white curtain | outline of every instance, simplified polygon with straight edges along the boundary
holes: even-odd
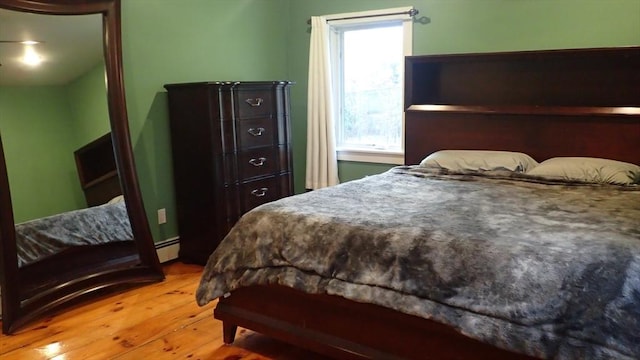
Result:
[[[329,47],[329,27],[326,22],[326,17],[314,16],[311,20],[311,32],[309,66],[308,85],[307,136],[306,178],[305,185],[307,189],[317,189],[334,185],[339,183],[337,167],[337,160],[334,130],[334,117],[331,78],[331,69]]]

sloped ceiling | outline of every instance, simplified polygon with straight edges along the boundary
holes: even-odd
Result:
[[[102,39],[102,19],[100,14],[75,16],[69,15],[43,15],[0,9],[0,85],[24,86],[59,85],[68,83],[95,66],[102,61],[103,56]],[[32,67],[21,62],[26,46],[17,42],[26,40],[42,41],[31,47],[42,57],[42,63],[36,67]]]

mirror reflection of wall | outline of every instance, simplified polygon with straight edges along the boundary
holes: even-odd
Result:
[[[110,131],[110,129],[104,82],[104,64],[100,63],[72,83],[65,85],[43,86],[0,86],[0,128],[3,138],[15,219],[16,223],[27,220],[85,207],[86,203],[78,178],[73,152],[87,143]]]
[[[2,27],[2,36],[22,36],[27,28],[33,38],[46,41],[36,46],[44,53],[40,68],[27,69],[23,64],[17,64],[16,54],[20,51],[21,44],[0,44],[0,58],[2,62],[0,85],[0,130],[2,134],[11,190],[15,223],[86,207],[86,201],[80,185],[73,152],[84,145],[110,131],[105,79],[105,69],[101,44],[101,33],[102,21],[100,15],[58,16],[20,13],[16,18],[17,13],[2,11],[6,21],[8,13],[12,16]],[[79,47],[65,48],[78,40],[65,40],[60,49],[55,47],[69,27],[70,18],[79,26],[90,27],[96,44],[89,49],[79,49],[79,54],[68,53]],[[57,71],[75,71],[60,79],[49,79],[46,67],[66,63],[72,68]],[[64,22],[56,36],[51,36],[51,24]],[[80,65],[71,60],[78,56],[86,57]],[[48,33],[41,33],[40,24],[48,24]],[[16,65],[12,66],[11,60],[16,60]]]

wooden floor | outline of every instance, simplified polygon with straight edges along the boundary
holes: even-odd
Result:
[[[33,323],[13,335],[0,335],[0,356],[1,360],[30,359],[82,360],[89,359],[204,359],[238,360],[243,359],[301,359],[318,360],[326,358],[282,343],[245,329],[239,329],[234,345],[225,345],[222,341],[222,324],[211,316],[215,303],[200,308],[195,302],[195,292],[203,267],[175,262],[165,266],[166,281],[109,295],[69,308]]]

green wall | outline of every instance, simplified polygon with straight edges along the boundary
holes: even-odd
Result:
[[[18,223],[27,220],[85,207],[86,203],[79,182],[73,151],[90,141],[109,131],[109,124],[104,75],[104,65],[102,62],[86,73],[67,85],[30,87],[10,86],[0,87],[0,128],[8,171],[14,216],[14,221]]]
[[[507,51],[547,49],[640,45],[640,1],[636,0],[516,0],[416,0],[412,1],[390,0],[290,0],[289,37],[289,77],[298,82],[292,91],[292,114],[296,156],[294,160],[296,190],[300,191],[304,186],[305,163],[304,148],[306,133],[306,112],[309,30],[306,20],[312,16],[405,6],[413,6],[420,11],[414,22],[413,35],[413,55],[419,55],[451,53]],[[339,162],[340,181],[348,181],[388,169],[392,165]]]
[[[14,217],[16,223],[78,208],[82,199],[73,156],[73,139],[71,113],[64,86],[45,86],[41,87],[0,87],[0,126],[9,178]]]
[[[75,80],[67,86],[67,90],[71,111],[73,124],[72,128],[74,133],[75,141],[75,147],[78,148],[94,140],[110,131],[110,123],[108,109],[105,76],[105,65],[102,61],[86,73]]]
[[[306,110],[309,27],[306,22],[309,16],[412,5],[421,10],[414,27],[414,55],[428,54],[640,45],[640,0],[417,0],[413,1],[393,0],[122,0],[123,53],[128,112],[138,171],[145,204],[155,240],[160,241],[177,235],[173,188],[166,94],[162,86],[167,83],[210,80],[264,80],[285,79],[298,82],[292,89],[292,125],[296,192],[303,192],[305,167]],[[340,178],[344,181],[387,170],[389,165],[340,162]],[[156,212],[157,208],[166,208],[169,222],[165,225],[157,225]]]
[[[173,185],[167,98],[163,85],[170,83],[217,80],[263,80],[288,79],[287,68],[287,35],[288,1],[282,0],[123,0],[122,6],[123,60],[129,121],[139,179],[152,233],[157,242],[177,235],[177,227]],[[161,208],[166,208],[168,224],[158,225],[156,211]]]

